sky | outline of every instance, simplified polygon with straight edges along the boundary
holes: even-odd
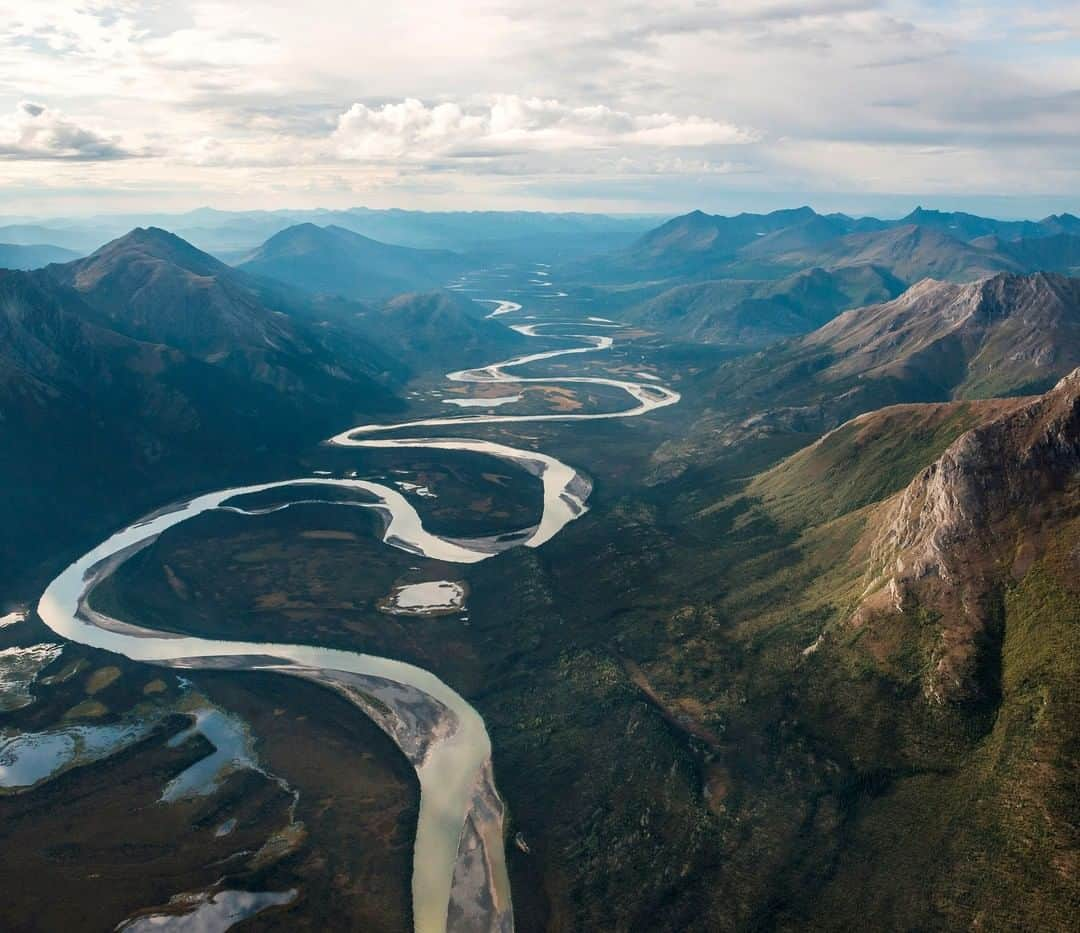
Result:
[[[194,208],[251,209],[369,206],[426,209],[516,209],[648,212],[764,210],[810,202],[817,209],[900,215],[917,204],[1019,217],[1080,208],[1080,5],[1073,0],[978,2],[938,0],[589,0],[378,0],[229,0],[0,0],[0,213],[12,216]]]

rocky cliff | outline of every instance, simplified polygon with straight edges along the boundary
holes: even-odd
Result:
[[[974,701],[993,689],[982,675],[999,638],[999,605],[1002,589],[1023,575],[1032,559],[1038,556],[1041,540],[1075,505],[1080,469],[1080,372],[1077,368],[1048,393],[959,437],[938,460],[922,471],[906,489],[883,504],[870,528],[867,590],[851,624],[868,624],[876,614],[928,609],[936,619],[937,635],[925,681],[926,696],[935,703]]]

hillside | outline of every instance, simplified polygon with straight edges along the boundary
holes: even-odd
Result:
[[[441,250],[421,250],[382,243],[338,226],[319,227],[309,222],[290,227],[274,235],[237,265],[240,270],[278,280],[310,292],[340,295],[349,298],[377,298],[445,284],[462,269],[463,259],[452,252]]]
[[[544,901],[554,922],[568,929],[602,927],[611,888],[619,886],[618,915],[627,928],[800,930],[1021,928],[1036,913],[1044,929],[1070,929],[1080,858],[1075,805],[1080,627],[1075,571],[1080,509],[1077,493],[1079,373],[1043,399],[1022,398],[899,405],[864,415],[746,482],[746,457],[709,459],[648,495],[626,483],[594,508],[593,519],[552,542],[541,561],[514,563],[539,596],[515,628],[528,651],[493,691],[485,680],[484,716],[504,756],[508,794],[529,787],[516,816],[537,856],[522,862],[520,889],[529,890],[527,870],[542,872]],[[962,617],[910,597],[900,613],[859,614],[860,602],[883,586],[874,548],[898,502],[927,503],[907,527],[933,527],[941,503],[962,502],[984,488],[1005,508],[966,508],[974,523],[949,545],[978,552],[993,540],[986,563],[996,625],[987,630],[977,694],[954,694],[942,703],[926,688]],[[975,443],[979,456],[961,456],[963,480],[931,499],[914,490],[985,431],[1004,440]],[[666,876],[641,871],[644,864],[676,853],[681,870]],[[513,699],[522,680],[532,688],[527,701]],[[950,565],[950,587],[969,583]],[[490,567],[486,585],[504,570]]]
[[[973,245],[1008,257],[1026,268],[1044,271],[1055,271],[1067,274],[1074,274],[1080,270],[1080,235],[1073,233],[1060,233],[1046,236],[1007,240],[994,236],[990,236],[971,241]]]
[[[449,291],[433,291],[400,295],[358,314],[355,323],[367,336],[398,358],[410,361],[414,369],[438,373],[487,363],[494,359],[525,352],[532,345],[529,340],[501,323],[485,318],[486,308]]]
[[[738,888],[738,900],[717,912],[763,928],[894,928],[898,910],[911,928],[967,928],[988,917],[999,927],[1021,926],[1035,912],[1046,929],[1066,929],[1080,872],[1075,802],[1080,622],[1075,560],[1080,526],[1080,375],[1077,370],[1042,397],[895,407],[862,416],[751,481],[742,491],[697,509],[681,520],[697,545],[673,555],[663,578],[680,596],[650,615],[661,644],[624,634],[655,694],[723,735],[710,756],[706,784],[723,790],[709,799],[719,815],[722,870],[702,886]],[[785,880],[785,899],[772,899],[761,869]],[[689,485],[677,484],[667,491],[692,498]]]
[[[1001,661],[988,655],[999,650],[1003,582],[1021,581],[1080,512],[1080,370],[1074,371],[1043,397],[984,421],[957,439],[937,461],[919,473],[903,492],[882,505],[867,536],[867,588],[850,625],[873,625],[883,617],[920,611],[933,613],[939,628],[924,674],[924,692],[929,701],[940,704],[993,700],[998,697]]]
[[[898,492],[927,462],[939,454],[961,434],[980,423],[1028,404],[1027,397],[1018,398],[888,406],[853,418],[756,477],[747,485],[746,494],[755,498],[785,527],[804,527],[825,523]]]
[[[581,278],[636,280],[678,278],[698,279],[714,277],[737,256],[740,249],[762,238],[797,227],[805,231],[810,222],[821,218],[809,206],[763,214],[740,214],[733,217],[713,216],[698,210],[675,218],[648,232],[627,248],[595,260],[576,271]],[[845,227],[826,222],[824,230],[817,233],[829,240]]]
[[[831,362],[818,376],[828,382],[875,379],[892,380],[910,385],[914,391],[930,390],[968,397],[1014,394],[1053,383],[1080,363],[1080,280],[1057,275],[1040,273],[1024,276],[1004,274],[966,285],[952,285],[926,280],[890,303],[848,312],[806,337],[800,348],[810,354],[827,354]]]

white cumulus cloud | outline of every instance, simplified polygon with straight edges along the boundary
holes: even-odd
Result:
[[[128,157],[133,154],[121,146],[117,138],[107,137],[67,119],[60,113],[33,101],[21,101],[12,113],[0,118],[0,158],[12,160],[50,160],[105,161]]]
[[[503,94],[478,105],[464,105],[454,102],[427,104],[415,98],[373,107],[357,102],[339,117],[332,138],[341,157],[372,161],[396,159],[424,161],[439,157],[473,157],[537,151],[558,151],[632,146],[676,148],[743,144],[758,141],[756,131],[707,117],[674,115],[669,113],[635,114],[601,105],[573,107],[558,100]]]

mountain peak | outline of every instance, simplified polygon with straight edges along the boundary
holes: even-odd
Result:
[[[166,262],[198,275],[213,275],[229,271],[227,266],[180,237],[159,227],[135,227],[128,233],[105,244],[89,256],[77,263],[79,279],[92,278],[105,274],[118,264],[149,260]]]
[[[318,293],[341,295],[350,298],[388,297],[395,294],[441,285],[460,271],[461,260],[456,254],[437,250],[423,250],[380,242],[339,225],[321,226],[307,222],[288,227],[276,233],[247,256],[238,266],[240,270],[280,281],[295,287]]]
[[[660,228],[684,228],[699,229],[710,228],[714,226],[716,222],[716,218],[712,215],[706,213],[699,208],[686,214],[674,218]]]

